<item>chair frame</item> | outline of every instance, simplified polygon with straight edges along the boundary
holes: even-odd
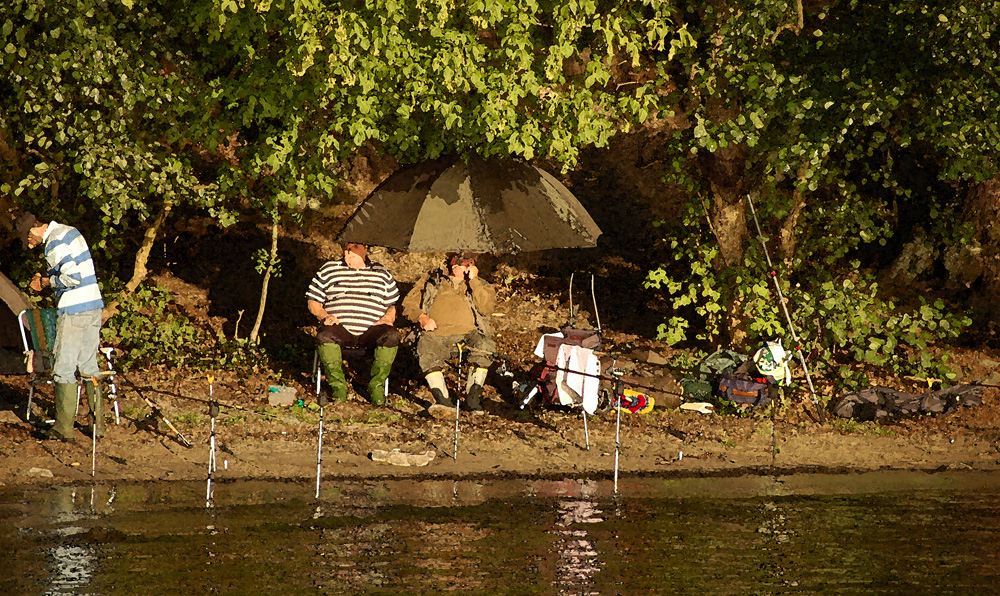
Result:
[[[32,361],[30,368],[31,378],[25,416],[27,422],[31,422],[31,412],[36,386],[40,384],[53,384],[51,367],[54,356],[52,345],[55,339],[55,325],[50,329],[53,337],[49,338],[45,323],[40,314],[36,320],[32,313],[46,311],[55,312],[55,309],[25,309],[17,315],[27,366],[28,358],[33,359],[38,351],[44,370],[40,372]],[[113,401],[116,424],[120,424],[119,407],[115,372],[112,358],[113,348],[99,348],[99,352],[104,355],[108,369],[95,378],[96,382],[102,380],[109,384]],[[77,412],[78,410],[83,387],[77,383]],[[36,340],[42,346],[35,346]],[[42,327],[39,333],[38,325]]]

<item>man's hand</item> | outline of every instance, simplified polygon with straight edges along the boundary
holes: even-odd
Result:
[[[48,277],[43,277],[41,273],[36,273],[33,277],[28,286],[33,290],[39,292],[45,287],[50,286],[50,281]]]
[[[422,313],[418,318],[418,322],[422,330],[430,332],[435,330],[437,327],[436,321],[427,315]]]
[[[340,323],[339,319],[333,315],[327,314],[326,318],[321,319],[321,324],[328,326],[336,325]]]
[[[469,265],[466,271],[469,280],[476,279],[478,276],[478,268],[474,265]]]

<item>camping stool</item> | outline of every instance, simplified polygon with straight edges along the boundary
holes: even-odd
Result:
[[[362,359],[367,355],[368,351],[365,347],[359,346],[341,346],[341,352],[342,360],[349,360],[356,361]],[[313,376],[315,385],[315,394],[319,396],[321,388],[321,383],[323,374],[321,365],[319,359],[318,350],[314,350]],[[389,396],[389,379],[387,378],[384,385],[384,395]]]

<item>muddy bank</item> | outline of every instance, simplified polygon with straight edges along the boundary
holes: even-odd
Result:
[[[937,419],[926,418],[889,425],[810,421],[803,411],[790,410],[784,420],[760,415],[742,417],[658,408],[644,416],[630,414],[622,416],[619,452],[620,475],[674,477],[858,473],[885,470],[999,470],[1000,460],[996,427],[981,424],[985,413],[997,408],[997,394],[985,392],[983,405]],[[454,456],[455,423],[427,418],[418,402],[396,397],[386,409],[355,401],[326,408],[322,468],[324,478],[489,477],[548,477],[611,478],[614,469],[615,415],[610,411],[588,418],[586,430],[580,414],[546,409],[522,410],[493,398],[487,402],[487,416],[461,418],[457,460]],[[178,432],[143,410],[135,397],[121,397],[121,425],[109,424],[107,436],[98,443],[96,474],[92,477],[92,443],[81,429],[74,444],[37,440],[9,401],[0,412],[0,482],[7,486],[116,481],[186,481],[206,479],[209,457],[210,419],[198,409],[171,404],[163,410]],[[318,412],[306,408],[224,409],[216,424],[218,480],[259,479],[313,482],[317,471]],[[428,454],[426,465],[393,465],[378,453],[396,449],[405,454]]]

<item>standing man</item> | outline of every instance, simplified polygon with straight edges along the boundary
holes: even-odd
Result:
[[[495,289],[479,277],[474,252],[449,255],[444,273],[432,275],[417,283],[403,301],[404,316],[419,324],[422,331],[417,347],[419,363],[436,402],[429,407],[431,414],[437,414],[445,409],[452,409],[456,406],[449,396],[443,373],[445,362],[461,342],[469,352],[468,361],[471,367],[466,386],[466,402],[471,412],[482,412],[481,397],[489,366],[496,348],[492,336],[492,329],[487,319],[494,311],[496,294]]]
[[[385,385],[398,349],[400,339],[398,331],[394,326],[399,291],[391,274],[381,265],[370,261],[367,255],[367,247],[361,244],[347,243],[343,247],[343,259],[325,263],[312,280],[306,293],[308,310],[323,325],[317,335],[317,351],[331,389],[332,399],[344,402],[347,398],[347,386],[342,364],[342,347],[375,347],[369,386],[370,402],[376,406],[385,405]]]
[[[104,432],[103,400],[95,379],[99,374],[97,359],[102,319],[103,302],[94,266],[87,242],[76,228],[53,221],[47,223],[39,222],[33,214],[25,213],[16,221],[16,227],[25,248],[33,249],[41,243],[48,268],[46,274],[36,273],[28,285],[35,292],[51,286],[57,300],[57,316],[53,371],[56,403],[56,423],[47,435],[52,439],[73,440],[77,393],[77,372],[83,379],[90,407],[94,434],[102,437]]]

